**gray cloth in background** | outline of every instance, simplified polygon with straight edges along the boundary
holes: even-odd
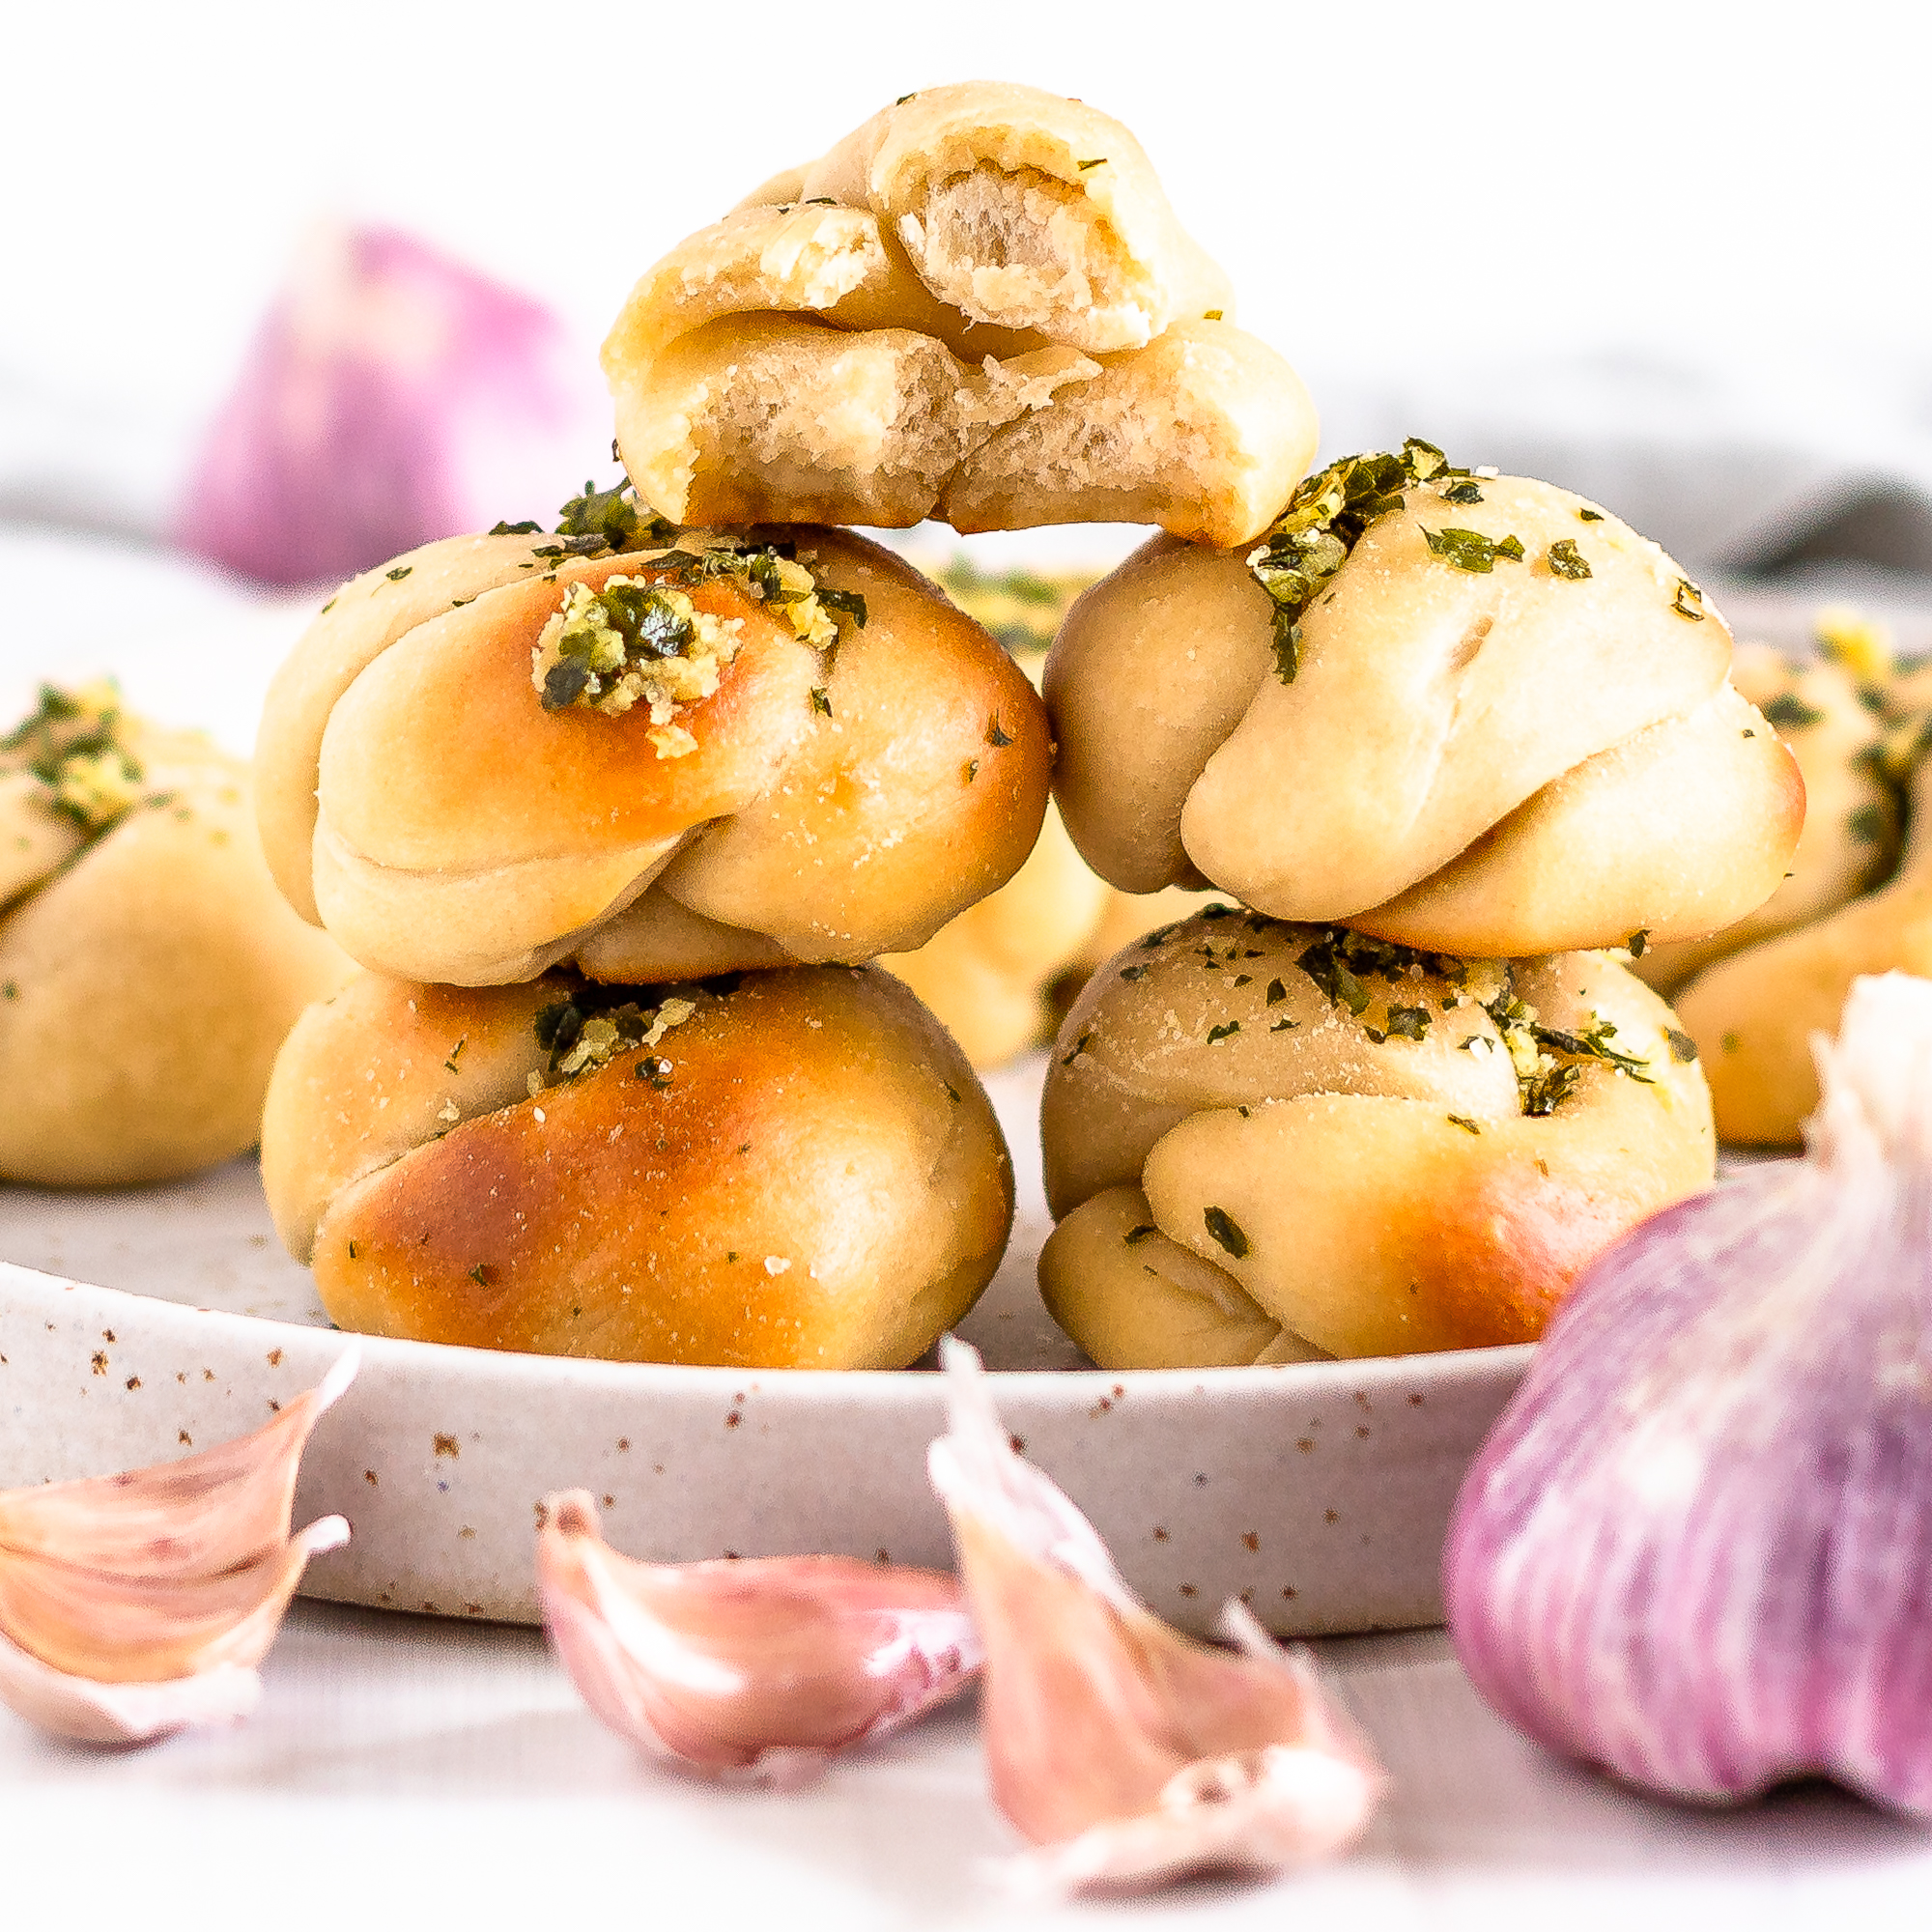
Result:
[[[1791,645],[1809,638],[1808,611],[1820,603],[1854,603],[1892,624],[1901,650],[1932,650],[1932,372],[1881,357],[1825,369],[1742,361],[1719,369],[1628,354],[1559,362],[1534,360],[1421,370],[1397,383],[1335,381],[1323,386],[1324,458],[1352,449],[1397,446],[1405,435],[1425,435],[1459,462],[1548,479],[1601,503],[1662,546],[1705,585],[1741,634]]]
[[[1662,546],[1714,595],[1741,634],[1795,645],[1808,636],[1808,611],[1820,602],[1855,602],[1891,624],[1903,650],[1932,650],[1932,365],[1878,354],[1800,362],[1742,353],[1719,365],[1631,353],[1580,358],[1415,362],[1370,376],[1305,370],[1323,413],[1323,459],[1425,436],[1461,463],[1550,479],[1602,503]],[[112,534],[164,547],[201,426],[155,407],[146,417],[54,395],[0,370],[0,523]],[[1096,530],[1034,532],[980,541],[1017,560],[1032,549],[1065,563],[1103,563],[1138,538]],[[931,526],[895,541],[922,554],[944,554],[961,540]]]

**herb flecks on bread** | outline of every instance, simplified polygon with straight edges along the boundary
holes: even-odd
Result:
[[[0,742],[0,774],[25,770],[44,787],[44,807],[91,838],[108,829],[140,800],[143,769],[126,740],[120,692],[112,680],[101,679],[71,692],[43,683],[37,709]]]
[[[714,532],[684,530],[641,514],[627,485],[598,493],[587,481],[583,494],[563,507],[557,545],[534,547],[534,559],[638,554],[652,575],[609,578],[600,588],[573,582],[532,649],[532,681],[549,712],[580,707],[616,718],[642,701],[653,723],[649,737],[659,757],[684,756],[696,749],[696,739],[676,721],[681,710],[716,693],[720,672],[737,657],[743,622],[699,611],[681,587],[728,576],[753,600],[784,612],[796,637],[817,651],[831,649],[838,636],[837,612],[862,628],[867,618],[864,598],[821,587],[789,543],[757,544]],[[500,524],[504,534],[526,532]]]

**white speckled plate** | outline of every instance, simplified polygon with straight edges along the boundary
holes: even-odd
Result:
[[[533,1506],[546,1491],[582,1485],[601,1496],[613,1542],[658,1558],[826,1550],[946,1567],[948,1527],[924,1479],[924,1447],[942,1426],[942,1392],[933,1374],[764,1373],[586,1362],[366,1339],[358,1382],[320,1426],[304,1463],[297,1520],[339,1511],[354,1524],[354,1542],[310,1570],[310,1594],[415,1611],[533,1621]],[[1046,1222],[1037,1171],[1037,1062],[991,1082],[1015,1152],[1023,1207],[1006,1266],[963,1329],[994,1366],[1000,1410],[1028,1450],[1093,1516],[1134,1584],[1166,1615],[1200,1625],[1234,1594],[1283,1634],[1403,1627],[1436,1620],[1440,1536],[1462,1469],[1521,1374],[1527,1350],[1233,1371],[1104,1373],[1086,1368],[1043,1313],[1032,1278]],[[0,1488],[157,1462],[259,1426],[279,1401],[312,1384],[349,1341],[327,1327],[307,1273],[288,1261],[271,1233],[253,1163],[241,1161],[184,1184],[97,1195],[0,1190]]]

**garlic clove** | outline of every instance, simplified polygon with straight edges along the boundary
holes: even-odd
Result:
[[[1758,1165],[1645,1223],[1588,1270],[1471,1467],[1455,1507],[1443,1561],[1451,1639],[1477,1689],[1501,1715],[1548,1747],[1676,1799],[1735,1803],[1792,1777],[1822,1774],[1888,1806],[1932,1818],[1932,1616],[1925,1584],[1932,1551],[1932,982],[1893,974],[1855,981],[1835,1044],[1815,1038],[1824,1094],[1802,1161]]]
[[[803,1781],[838,1750],[888,1733],[964,1689],[980,1665],[980,1649],[955,1578],[939,1573],[827,1555],[655,1565],[624,1557],[602,1540],[596,1507],[587,1492],[573,1490],[545,1499],[537,1551],[538,1589],[547,1630],[579,1691],[606,1725],[665,1761],[706,1776],[785,1784]]]
[[[272,1423],[245,1437],[172,1463],[118,1475],[0,1493],[0,1700],[43,1729],[92,1743],[131,1743],[247,1714],[260,1696],[257,1673],[310,1557],[349,1541],[348,1523],[330,1516],[291,1536],[290,1523],[300,1457],[316,1422],[354,1378],[359,1355],[353,1347],[338,1359],[319,1386],[289,1403]]]
[[[951,1338],[941,1348],[950,1384],[950,1429],[929,1450],[931,1480],[952,1516],[970,1602],[985,1647],[984,1727],[994,1799],[1037,1849],[1016,1861],[1009,1875],[1015,1889],[1041,1895],[1145,1888],[1208,1868],[1267,1874],[1341,1853],[1362,1833],[1385,1784],[1371,1753],[1325,1695],[1306,1657],[1282,1649],[1239,1604],[1229,1604],[1221,1620],[1234,1651],[1194,1641],[1161,1621],[1131,1593],[1091,1524],[1044,1474],[1022,1462],[994,1412],[976,1352]]]

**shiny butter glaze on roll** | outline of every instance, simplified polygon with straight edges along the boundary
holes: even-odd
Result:
[[[365,976],[301,1019],[276,1065],[263,1126],[263,1175],[277,1228],[293,1255],[310,1264],[330,1317],[347,1329],[469,1346],[603,1358],[759,1367],[890,1368],[912,1363],[968,1310],[999,1264],[1013,1211],[1010,1163],[989,1104],[957,1047],[902,985],[875,968],[790,968],[672,987],[600,987],[559,973],[524,985],[468,991]]]
[[[1044,812],[1050,749],[1039,700],[993,639],[891,554],[840,530],[794,529],[724,537],[648,525],[623,500],[607,497],[597,526],[560,542],[520,532],[446,540],[351,582],[331,600],[271,686],[258,746],[260,815],[269,859],[289,899],[373,971],[469,985],[523,980],[567,958],[600,979],[633,981],[801,961],[856,961],[916,945],[1020,867]],[[600,650],[618,662],[586,687],[577,680]]]

